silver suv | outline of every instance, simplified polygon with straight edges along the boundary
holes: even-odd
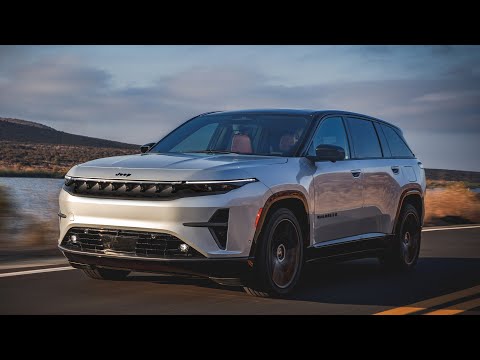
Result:
[[[325,258],[341,260],[364,257],[377,257],[388,268],[411,270],[415,265],[419,255],[426,183],[423,167],[409,148],[399,128],[386,122],[363,115],[341,111],[288,110],[274,109],[219,112],[203,114],[191,119],[171,132],[158,142],[141,146],[141,154],[100,159],[75,166],[68,172],[59,199],[60,234],[59,247],[73,266],[82,269],[92,278],[118,280],[126,278],[131,271],[161,272],[206,276],[220,284],[243,286],[249,294],[257,296],[282,295],[290,293],[297,284],[304,264]]]

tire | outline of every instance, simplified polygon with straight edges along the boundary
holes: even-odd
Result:
[[[303,256],[304,251],[302,231],[299,222],[293,213],[289,209],[283,208],[279,208],[270,215],[258,240],[258,247],[253,270],[244,289],[249,295],[260,297],[280,296],[284,296],[291,293],[297,284],[302,270],[304,257]]]
[[[89,269],[83,269],[84,273],[89,277],[93,279],[102,280],[114,280],[118,281],[123,280],[129,275],[130,271],[124,270],[118,270],[101,268],[97,268],[93,270]]]
[[[393,270],[402,271],[410,271],[416,266],[419,256],[421,241],[421,225],[419,215],[415,207],[410,204],[406,204],[402,208],[394,237],[389,247],[379,261],[386,267]]]

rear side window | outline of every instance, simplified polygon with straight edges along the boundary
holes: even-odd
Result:
[[[354,118],[347,118],[348,124],[353,142],[353,146],[356,158],[382,158],[382,153],[378,138],[373,124],[371,121]]]
[[[413,158],[414,154],[410,150],[404,141],[396,131],[392,127],[382,124],[381,126],[386,138],[393,158],[394,157],[402,157]]]

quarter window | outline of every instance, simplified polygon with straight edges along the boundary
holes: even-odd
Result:
[[[347,118],[348,124],[353,142],[353,146],[355,153],[356,158],[382,158],[382,153],[378,138],[373,124],[371,121],[354,118]]]
[[[392,127],[382,124],[381,126],[386,138],[391,152],[393,157],[406,157],[411,158],[415,156],[413,154],[400,136]]]
[[[322,121],[315,134],[311,145],[308,151],[308,155],[315,156],[316,152],[316,148],[320,145],[335,145],[341,147],[345,150],[345,159],[349,159],[350,155],[346,132],[344,127],[343,122],[341,117],[331,117]]]

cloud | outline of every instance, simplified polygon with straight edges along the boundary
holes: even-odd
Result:
[[[258,71],[253,66],[193,66],[188,70],[153,79],[152,86],[130,86],[119,88],[112,86],[112,75],[106,71],[86,64],[73,57],[59,56],[27,63],[23,62],[3,73],[4,79],[0,83],[0,116],[17,117],[40,122],[64,131],[141,144],[157,139],[182,122],[199,113],[215,110],[276,107],[293,108],[343,109],[379,117],[399,125],[407,134],[418,132],[433,134],[467,133],[480,135],[480,75],[467,69],[476,66],[474,62],[463,64],[463,71],[451,72],[437,78],[421,78],[360,81],[320,82],[312,85],[294,86],[271,81],[272,77]],[[372,52],[382,54],[390,52],[390,48],[371,48]]]

